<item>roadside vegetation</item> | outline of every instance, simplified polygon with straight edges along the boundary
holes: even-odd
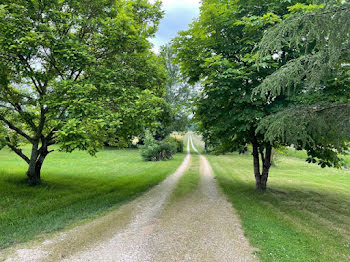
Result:
[[[305,160],[307,157],[307,152],[303,150],[300,151],[290,147],[286,147],[276,152],[275,157],[277,165],[278,163],[281,159],[281,155],[289,156],[294,157]],[[344,165],[342,167],[346,169],[350,166],[350,155],[348,154],[342,154],[337,156],[341,159],[341,163]]]
[[[1,194],[0,203],[0,249],[16,243],[31,239],[40,234],[46,233],[61,229],[85,219],[92,218],[104,212],[136,197],[161,181],[168,175],[174,172],[184,158],[184,154],[176,154],[172,160],[164,162],[143,162],[137,150],[120,150],[106,149],[98,153],[96,158],[92,158],[85,152],[75,152],[71,154],[56,152],[49,155],[43,169],[43,184],[36,187],[28,187],[23,175],[27,167],[25,162],[20,160],[15,154],[4,148],[0,153],[0,190]]]
[[[145,135],[144,141],[144,145],[140,146],[140,151],[142,158],[146,161],[164,161],[172,159],[174,154],[183,152],[183,146],[184,146],[182,137],[177,138],[176,136],[172,136],[170,135],[163,140],[157,141],[153,136],[150,131],[147,131]]]
[[[253,168],[250,154],[243,155],[235,154],[230,154],[221,156],[207,155],[218,181],[241,218],[244,230],[252,245],[259,249],[258,254],[261,261],[350,261],[350,172],[343,169],[322,169],[317,166],[306,163],[304,159],[283,155],[278,155],[279,162],[271,170],[270,189],[262,194],[256,191],[254,185],[254,177],[249,176]]]
[[[178,183],[170,199],[174,201],[179,199],[180,198],[185,198],[188,194],[192,192],[197,188],[199,181],[200,177],[199,162],[199,156],[196,152],[191,152],[191,159],[190,166],[189,168],[181,178]]]
[[[338,156],[349,151],[349,132],[350,100],[349,85],[350,55],[349,51],[350,7],[348,1],[319,1],[297,0],[284,1],[264,0],[260,1],[254,0],[208,0],[202,2],[199,16],[186,31],[181,31],[173,41],[173,48],[177,50],[175,62],[179,64],[183,77],[192,84],[201,83],[202,88],[195,101],[193,109],[198,128],[207,146],[217,153],[234,152],[245,153],[250,145],[252,147],[254,166],[253,172],[257,189],[264,191],[267,187],[273,150],[287,145],[307,151],[306,159],[311,163],[317,163],[322,167],[340,167],[342,164]]]
[[[350,152],[350,2],[338,0],[311,1],[307,0],[202,0],[198,18],[156,54],[152,42],[164,14],[161,1],[135,0],[97,1],[69,0],[3,0],[0,5],[0,249],[91,219],[140,195],[174,172],[184,158],[189,135],[200,153],[209,151],[222,156],[208,155],[218,181],[240,216],[245,232],[262,261],[350,261],[350,170],[350,156],[340,157]],[[198,168],[200,157],[190,145],[191,165],[173,192],[173,199],[187,196],[197,187],[200,177]],[[184,137],[179,134],[193,130]]]

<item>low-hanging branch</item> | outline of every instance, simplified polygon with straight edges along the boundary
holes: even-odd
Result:
[[[288,49],[286,56],[291,58],[287,64],[278,69],[275,73],[266,78],[256,90],[256,92],[260,92],[263,97],[267,91],[271,91],[273,96],[287,92],[289,88],[301,84],[316,88],[322,86],[332,73],[335,77],[339,74],[343,74],[350,60],[350,42],[349,38],[350,32],[350,3],[346,2],[337,7],[329,6],[325,6],[316,11],[310,12],[301,12],[293,13],[287,18],[267,31],[258,46],[258,63],[261,63],[265,56],[277,55],[277,60],[282,59],[280,54],[283,50]]]

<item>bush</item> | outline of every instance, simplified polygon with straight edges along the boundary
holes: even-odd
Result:
[[[176,152],[181,153],[184,151],[184,144],[182,139],[178,139],[178,138],[172,136],[168,136],[168,137],[164,139],[165,142],[170,144],[174,146],[175,146],[176,150]]]
[[[142,158],[146,161],[156,161],[167,160],[171,159],[176,152],[176,146],[173,144],[168,143],[164,141],[156,141],[153,137],[149,131],[147,131],[145,135],[144,144],[143,146],[140,146],[140,150]]]

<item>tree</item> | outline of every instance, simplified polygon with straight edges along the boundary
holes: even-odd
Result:
[[[284,15],[288,13],[288,7],[297,1],[229,1],[207,0],[202,2],[201,13],[199,19],[193,23],[188,31],[181,32],[179,37],[175,39],[174,46],[178,51],[177,61],[181,66],[182,73],[189,78],[192,83],[201,80],[204,88],[196,103],[196,112],[195,116],[199,123],[199,127],[205,141],[219,152],[234,151],[245,152],[249,144],[252,144],[253,152],[254,173],[257,189],[266,189],[271,162],[272,148],[279,146],[278,141],[265,139],[265,134],[262,129],[258,132],[259,123],[267,116],[279,111],[287,106],[290,102],[288,98],[282,95],[277,97],[272,101],[267,101],[260,97],[252,97],[254,90],[264,79],[287,61],[289,57],[283,56],[277,61],[270,55],[263,57],[260,67],[256,65],[255,49],[263,37],[264,31],[280,21]]]
[[[171,106],[173,114],[171,126],[169,126],[169,131],[186,131],[190,125],[190,121],[189,117],[190,113],[189,107],[190,109],[192,102],[198,91],[196,86],[190,86],[180,73],[180,69],[178,65],[174,62],[176,55],[175,51],[170,45],[166,45],[161,48],[160,56],[163,60],[168,76],[168,81],[166,89],[165,98],[169,105]]]
[[[0,3],[0,142],[8,146],[28,164],[27,178],[32,186],[41,182],[41,168],[46,157],[52,151],[48,147],[57,143],[62,151],[71,152],[76,149],[87,150],[91,155],[112,135],[128,137],[129,133],[136,116],[128,117],[131,110],[143,124],[157,118],[162,112],[161,108],[164,91],[165,75],[157,57],[150,51],[151,45],[147,39],[155,33],[162,14],[159,1],[152,5],[145,0],[120,0],[116,1],[106,0],[31,0],[5,1]],[[21,148],[21,143],[30,143],[32,147],[29,157]]]
[[[285,145],[292,145],[298,149],[305,149],[308,154],[308,162],[319,163],[322,167],[329,166],[338,166],[342,164],[340,154],[347,153],[350,130],[350,43],[349,39],[350,33],[350,3],[343,1],[324,1],[323,5],[305,5],[299,4],[289,7],[290,14],[278,24],[268,30],[259,44],[259,54],[260,59],[268,55],[273,55],[278,58],[281,51],[287,47],[296,51],[297,55],[293,59],[289,59],[287,63],[265,79],[257,89],[261,96],[269,101],[282,94],[288,96],[294,103],[284,110],[263,120],[259,128],[266,134],[266,139],[270,141],[278,140]]]

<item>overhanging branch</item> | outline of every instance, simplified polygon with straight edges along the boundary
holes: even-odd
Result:
[[[17,127],[11,122],[3,117],[3,116],[0,115],[0,120],[4,122],[8,127],[20,135],[25,138],[30,142],[34,141],[33,140],[33,138],[32,138]]]
[[[7,136],[6,141],[6,145],[19,156],[25,161],[29,164],[30,163],[30,159],[23,153],[21,149],[18,148],[11,144],[10,140]]]

